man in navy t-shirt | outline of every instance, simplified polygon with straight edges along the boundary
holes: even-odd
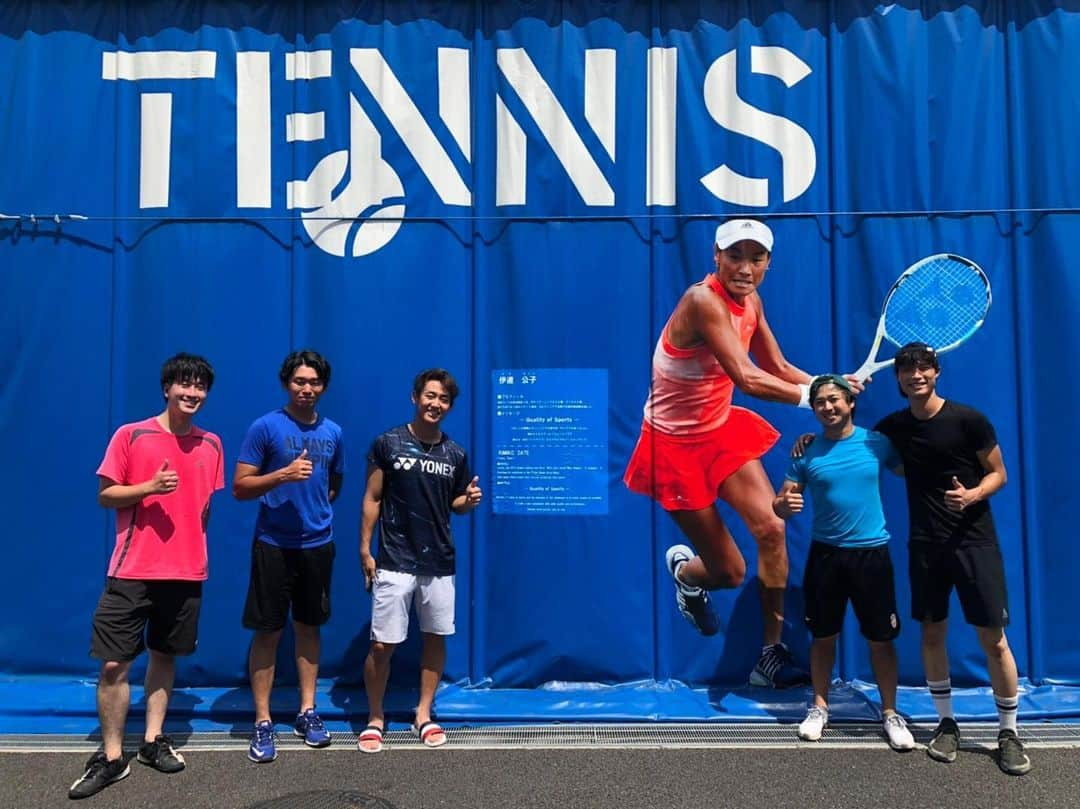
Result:
[[[369,722],[358,738],[361,752],[376,753],[381,750],[384,727],[383,699],[394,648],[406,639],[411,605],[416,604],[422,638],[420,690],[413,731],[427,747],[444,745],[447,736],[432,718],[433,699],[445,665],[445,637],[454,633],[454,598],[455,552],[450,525],[450,513],[466,514],[479,504],[483,496],[476,477],[471,476],[466,451],[443,432],[440,425],[458,396],[458,385],[445,369],[431,369],[421,372],[414,381],[412,400],[416,410],[412,421],[376,437],[368,456],[368,473],[361,524],[360,555],[365,579],[373,594],[370,650],[365,662],[364,677],[369,706]],[[377,524],[380,537],[377,559],[371,552],[371,542]]]
[[[798,730],[801,739],[818,740],[828,720],[828,692],[834,663],[836,643],[849,599],[859,620],[861,632],[869,644],[871,661],[880,692],[885,736],[892,749],[907,751],[914,748],[914,741],[902,717],[896,713],[897,661],[893,640],[899,633],[893,569],[888,549],[889,534],[886,528],[879,487],[881,469],[897,469],[902,462],[886,437],[853,425],[854,394],[844,377],[827,375],[814,378],[809,393],[811,405],[825,432],[792,461],[784,484],[772,505],[776,514],[785,520],[802,511],[804,490],[809,492],[814,511],[810,548],[804,576],[805,621],[813,636],[810,658],[814,700]]]
[[[316,406],[330,381],[331,365],[315,351],[297,351],[286,357],[278,376],[289,398],[285,407],[266,414],[252,424],[242,444],[233,482],[234,496],[241,500],[260,499],[252,552],[251,576],[243,622],[256,633],[249,654],[249,669],[255,705],[255,728],[249,749],[250,760],[265,763],[276,758],[270,702],[278,643],[291,606],[301,701],[293,730],[311,747],[326,747],[332,740],[314,706],[320,649],[320,626],[329,619],[331,574],[334,555],[331,503],[340,491],[344,472],[344,450],[341,427],[317,412]]]

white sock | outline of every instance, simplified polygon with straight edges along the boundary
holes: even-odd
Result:
[[[1018,696],[1002,697],[995,694],[995,700],[999,718],[999,730],[1010,730],[1016,733],[1017,726]]]
[[[678,563],[675,567],[675,580],[680,584],[687,584],[683,581],[683,577],[679,576],[681,571],[686,564],[686,560]]]
[[[953,718],[953,713],[951,689],[951,677],[940,681],[931,681],[927,680],[927,685],[934,704],[935,709],[941,719],[948,718]]]
[[[702,589],[696,584],[689,584],[684,578],[679,575],[682,570],[690,561],[686,561],[684,562],[679,562],[675,567],[675,583],[686,591],[691,594],[697,593]]]

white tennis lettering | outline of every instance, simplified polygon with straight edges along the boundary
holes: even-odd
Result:
[[[539,141],[552,153],[581,201],[590,208],[617,205],[613,165],[631,149],[617,150],[617,101],[637,105],[646,95],[645,154],[633,154],[645,175],[645,203],[655,206],[676,206],[677,49],[648,48],[645,87],[616,82],[618,49],[589,47],[573,58],[583,60],[582,83],[577,98],[560,98],[524,48],[496,48],[495,63],[503,80],[495,89],[496,134],[491,155],[473,155],[470,49],[439,47],[435,77],[437,109],[423,110],[379,49],[349,48],[351,74],[370,92],[361,99],[349,91],[342,110],[271,110],[272,98],[307,98],[307,93],[272,93],[272,78],[308,82],[335,78],[331,50],[285,53],[284,64],[273,65],[270,51],[236,51],[235,106],[221,105],[221,121],[234,122],[236,130],[236,204],[239,209],[273,207],[273,133],[284,131],[286,142],[316,143],[339,131],[327,118],[344,111],[348,120],[348,147],[317,156],[304,178],[286,181],[285,206],[300,211],[306,231],[320,249],[332,255],[360,257],[381,249],[397,234],[406,210],[406,196],[400,173],[383,158],[383,138],[392,134],[408,152],[442,205],[468,207],[473,204],[472,176],[493,177],[496,207],[527,204],[529,138]],[[701,102],[719,127],[773,147],[782,157],[782,200],[788,203],[806,192],[816,176],[816,152],[813,138],[793,120],[754,107],[739,96],[735,81],[736,50],[729,50],[707,69]],[[140,142],[140,208],[169,208],[172,93],[146,92],[142,91],[143,133]],[[174,79],[217,79],[215,51],[148,51],[104,53],[101,78],[111,82]],[[725,202],[759,207],[768,205],[769,178],[743,176],[722,163],[699,180],[709,192]],[[789,50],[778,46],[751,46],[750,73],[778,78],[789,88],[804,80],[813,70]],[[494,161],[494,172],[475,171],[468,167],[479,157]],[[284,114],[284,127],[274,125],[274,114]],[[216,122],[198,121],[196,131]],[[296,153],[279,149],[283,155],[292,161]],[[364,104],[380,113],[369,117]]]

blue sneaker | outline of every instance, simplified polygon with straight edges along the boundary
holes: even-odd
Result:
[[[321,748],[331,745],[331,735],[314,708],[310,708],[297,715],[294,730],[295,735],[303,738],[306,745],[310,747]]]
[[[795,664],[793,656],[785,644],[777,643],[765,648],[750,675],[749,682],[752,686],[783,689],[810,684],[810,674]]]
[[[252,762],[263,763],[274,761],[277,756],[275,744],[276,736],[272,723],[268,719],[256,723],[249,747],[248,757]]]
[[[666,553],[666,564],[676,586],[676,602],[681,613],[702,635],[709,636],[715,635],[720,629],[719,620],[711,605],[708,594],[703,588],[690,586],[680,581],[676,575],[677,568],[684,562],[690,561],[694,556],[693,550],[687,545],[676,545],[669,548]]]

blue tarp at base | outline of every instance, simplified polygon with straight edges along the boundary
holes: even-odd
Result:
[[[160,411],[159,364],[180,349],[207,355],[218,375],[199,424],[221,436],[229,475],[251,420],[284,403],[276,372],[288,351],[309,346],[330,358],[335,373],[319,409],[345,430],[349,472],[333,511],[338,547],[332,590],[333,617],[322,632],[320,706],[334,722],[356,721],[365,701],[355,680],[369,643],[371,602],[364,594],[357,549],[365,452],[375,435],[411,417],[410,384],[421,367],[449,367],[462,387],[446,430],[468,450],[486,499],[469,517],[453,519],[458,554],[456,639],[448,646],[447,681],[439,701],[448,722],[797,719],[805,694],[688,688],[677,683],[741,681],[762,644],[754,543],[741,520],[723,510],[751,571],[746,586],[713,594],[723,630],[705,640],[678,615],[663,552],[685,538],[657,506],[621,483],[641,422],[654,344],[680,293],[711,270],[713,230],[728,214],[760,215],[776,233],[771,269],[761,288],[769,323],[790,362],[811,372],[850,371],[866,357],[885,292],[902,269],[926,254],[949,251],[977,260],[991,280],[995,305],[975,338],[943,359],[942,393],[983,410],[994,424],[1010,482],[993,500],[1009,592],[1009,643],[1026,683],[1020,711],[1027,719],[1080,715],[1080,543],[1076,543],[1076,402],[1080,400],[1080,273],[1076,272],[1080,117],[1080,0],[972,0],[945,3],[784,0],[621,2],[354,0],[61,3],[12,0],[0,4],[0,274],[0,433],[12,465],[4,479],[6,585],[0,591],[0,732],[93,727],[95,663],[86,653],[91,617],[116,538],[113,515],[95,503],[95,470],[115,428]],[[247,632],[241,625],[256,504],[215,495],[198,654],[183,666],[170,721],[248,725]],[[541,469],[570,479],[584,509],[552,492],[536,510],[530,470],[546,439],[500,411],[506,377],[545,390],[551,372],[561,393],[530,407],[590,405],[588,464],[579,463],[570,431],[559,438],[567,455]],[[907,583],[907,508],[901,481],[882,485],[903,625],[897,645],[905,711],[931,718]],[[835,720],[875,714],[859,682],[873,677],[866,645],[850,618],[838,646]],[[791,439],[818,426],[807,410],[738,396],[783,433],[763,462],[774,486],[784,478]],[[790,521],[786,642],[806,660],[801,581],[810,535],[807,517]],[[948,643],[954,684],[987,683],[985,654],[954,601]],[[903,404],[887,371],[859,399],[857,422],[868,426]],[[988,694],[956,697],[964,715],[993,718]],[[397,671],[415,671],[416,647],[396,653]],[[292,693],[280,677],[278,717],[288,718]],[[506,436],[517,427],[531,437],[522,454]]]
[[[449,725],[564,723],[569,722],[646,722],[795,723],[802,719],[811,696],[810,688],[779,691],[749,687],[692,687],[677,681],[645,681],[613,685],[581,683],[549,683],[534,689],[497,689],[459,684],[442,684],[435,703],[439,720]],[[0,683],[0,734],[39,733],[90,735],[98,733],[94,681],[23,680]],[[191,688],[174,691],[166,727],[171,733],[246,731],[251,727],[253,710],[249,689]],[[1020,683],[1019,721],[1023,722],[1080,719],[1080,688]],[[331,731],[359,731],[366,723],[366,702],[362,688],[320,681],[315,703]],[[830,694],[830,723],[861,723],[881,721],[875,686],[858,681],[849,684],[836,681]],[[954,689],[954,708],[960,721],[996,721],[997,717],[989,688]],[[933,722],[937,717],[925,688],[901,687],[898,696],[898,710],[915,722]],[[396,691],[387,696],[387,714],[393,726],[410,721],[416,692]],[[278,724],[288,724],[295,712],[295,690],[285,687],[275,690],[271,709]],[[128,730],[137,733],[142,713],[142,688],[133,684]]]

